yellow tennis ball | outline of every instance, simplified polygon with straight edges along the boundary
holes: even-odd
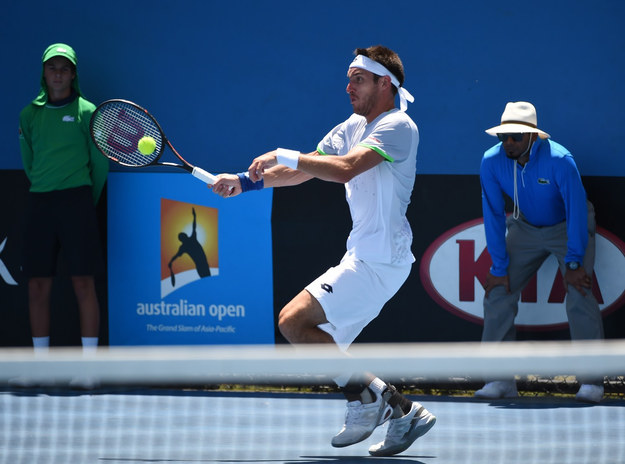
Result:
[[[144,136],[139,140],[138,145],[138,149],[141,154],[146,155],[150,155],[155,152],[156,146],[156,142],[154,138],[150,136]]]

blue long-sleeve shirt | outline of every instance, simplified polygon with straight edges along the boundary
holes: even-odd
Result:
[[[534,226],[550,226],[567,221],[567,252],[565,262],[576,261],[582,263],[588,240],[588,225],[586,195],[577,167],[572,156],[568,150],[556,142],[538,138],[532,147],[529,159],[525,166],[517,165],[517,180],[518,206],[527,221]],[[506,276],[509,262],[505,241],[506,227],[506,218],[504,193],[514,199],[514,161],[507,157],[501,142],[485,152],[481,165],[480,172],[482,191],[482,201],[487,247],[493,262],[490,272],[496,276]]]

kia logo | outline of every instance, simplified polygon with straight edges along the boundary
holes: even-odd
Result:
[[[462,224],[444,233],[429,246],[422,258],[420,268],[421,281],[429,295],[443,308],[460,317],[478,323],[483,323],[483,284],[493,262],[486,248],[483,217]],[[550,256],[523,290],[520,298],[518,314],[515,323],[519,330],[549,330],[566,328],[568,324],[565,307],[566,291],[555,256]],[[625,243],[607,230],[597,227],[596,236],[596,256],[592,291],[604,315],[625,304]]]

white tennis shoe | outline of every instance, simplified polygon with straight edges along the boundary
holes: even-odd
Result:
[[[519,396],[516,386],[516,382],[513,380],[506,380],[504,381],[493,381],[486,384],[483,388],[476,391],[474,395],[476,398],[487,399],[512,398]]]
[[[376,401],[372,403],[364,404],[360,401],[347,402],[347,408],[345,422],[338,434],[334,436],[331,442],[332,446],[337,447],[345,447],[362,441],[370,436],[376,427],[389,420],[393,412],[392,408],[382,397],[382,395],[375,393]]]
[[[402,417],[390,420],[388,430],[384,441],[370,447],[368,452],[373,456],[391,456],[402,452],[409,448],[416,439],[422,436],[430,430],[434,425],[437,418],[421,405],[417,402],[413,402],[410,412]]]

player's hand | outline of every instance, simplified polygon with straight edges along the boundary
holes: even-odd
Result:
[[[485,294],[485,298],[487,298],[494,287],[500,286],[504,286],[507,293],[510,293],[509,279],[508,275],[504,276],[494,276],[489,272],[487,275],[485,284],[484,285]]]
[[[213,191],[216,194],[224,198],[234,197],[242,192],[241,187],[240,181],[237,175],[233,174],[218,174],[216,183],[209,186]]]
[[[579,267],[578,269],[574,270],[567,269],[564,278],[567,285],[567,292],[568,290],[568,285],[571,285],[577,289],[582,295],[582,296],[586,296],[586,292],[584,289],[592,289],[592,281],[590,276],[588,275],[583,267]]]
[[[262,179],[264,174],[265,170],[277,165],[276,156],[276,151],[274,150],[258,157],[254,159],[248,169],[249,178],[254,182],[256,182]]]

